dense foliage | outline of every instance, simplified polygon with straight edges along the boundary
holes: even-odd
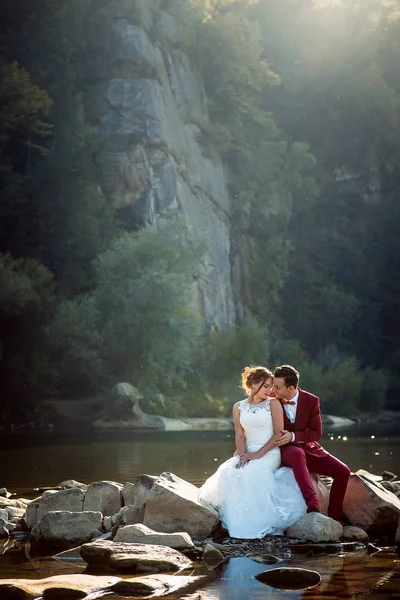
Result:
[[[201,133],[205,152],[219,152],[229,174],[232,202],[232,254],[247,265],[247,278],[241,291],[247,312],[237,329],[224,333],[202,330],[192,310],[194,262],[203,251],[166,223],[164,232],[124,233],[110,199],[98,193],[98,179],[92,158],[96,144],[87,128],[83,105],[80,61],[85,51],[80,27],[91,0],[3,0],[0,9],[0,340],[0,372],[3,416],[20,420],[36,412],[40,399],[49,395],[77,398],[101,392],[122,378],[142,387],[153,410],[167,414],[215,415],[229,413],[232,401],[240,397],[238,378],[243,364],[289,362],[301,369],[303,386],[321,395],[326,412],[349,414],[383,407],[400,409],[400,354],[396,342],[400,331],[398,265],[400,258],[399,215],[400,173],[400,11],[397,2],[386,0],[343,1],[293,0],[161,0],[157,3],[180,21],[181,46],[204,79],[212,125]]]

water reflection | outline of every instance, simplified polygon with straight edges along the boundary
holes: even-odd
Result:
[[[316,600],[355,599],[360,598],[393,600],[399,598],[400,582],[400,560],[393,548],[389,548],[370,556],[365,549],[356,552],[333,555],[307,555],[293,553],[291,559],[281,561],[278,566],[307,568],[319,572],[322,580],[319,586],[303,591],[286,591],[267,586],[255,579],[255,575],[276,568],[276,565],[267,566],[256,562],[249,557],[235,558],[210,571],[204,564],[196,567],[192,575],[207,575],[207,583],[199,589],[183,596],[180,592],[167,596],[176,600],[255,600],[261,599],[288,600]],[[13,548],[9,548],[1,558],[1,578],[14,578],[37,579],[62,574],[84,573],[85,564],[56,561],[50,557],[41,557],[31,556],[28,543],[17,542]]]
[[[122,482],[131,481],[140,473],[158,474],[164,471],[172,471],[181,477],[200,486],[219,464],[231,456],[235,446],[231,432],[148,432],[124,431],[110,433],[78,435],[73,436],[49,435],[1,438],[0,458],[2,465],[2,481],[10,490],[25,495],[29,493],[29,488],[50,486],[71,478],[88,483],[101,479],[113,480]],[[353,471],[361,468],[379,473],[386,469],[400,474],[399,437],[353,438],[347,433],[348,441],[325,438],[323,443],[327,450],[348,464]]]
[[[399,561],[393,550],[389,550],[370,557],[365,550],[354,554],[315,556],[307,557],[294,555],[290,561],[285,561],[279,566],[299,567],[306,568],[320,572],[322,579],[321,584],[314,588],[302,591],[284,591],[264,585],[255,579],[255,575],[274,568],[256,563],[248,558],[238,558],[232,559],[220,568],[220,575],[218,579],[195,594],[185,596],[185,600],[221,600],[266,599],[270,598],[276,600],[333,600],[339,598],[347,599],[352,598],[363,598],[367,595],[369,599],[379,598],[394,599],[399,597],[400,583]]]

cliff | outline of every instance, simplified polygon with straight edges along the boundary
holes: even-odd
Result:
[[[185,53],[181,50],[179,26],[172,16],[159,9],[159,0],[117,0],[110,3],[103,0],[93,0],[83,24],[83,38],[86,49],[86,60],[82,67],[85,81],[84,98],[89,124],[97,138],[97,149],[94,156],[101,193],[115,205],[126,229],[132,230],[160,223],[164,218],[180,218],[186,224],[188,232],[196,231],[207,247],[206,263],[194,274],[199,310],[207,325],[222,331],[234,326],[236,313],[231,277],[230,254],[230,200],[227,187],[227,178],[220,160],[213,149],[205,151],[200,142],[202,129],[210,127],[206,96],[201,78]]]

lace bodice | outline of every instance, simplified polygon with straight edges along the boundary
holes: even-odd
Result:
[[[257,404],[252,404],[246,399],[239,402],[240,422],[246,434],[246,446],[248,451],[256,451],[268,441],[273,434],[273,430],[272,417],[270,407],[270,398]]]

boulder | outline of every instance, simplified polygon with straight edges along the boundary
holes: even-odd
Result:
[[[320,513],[313,512],[305,515],[290,527],[288,529],[286,533],[287,536],[302,540],[306,540],[314,542],[339,541],[342,535],[343,531],[342,525],[338,522]]]
[[[0,538],[3,537],[8,537],[11,531],[12,530],[10,526],[11,524],[6,520],[2,518],[0,518]]]
[[[19,508],[26,509],[26,505],[22,500],[16,499],[12,499],[4,497],[0,497],[0,508],[16,507]]]
[[[165,546],[179,550],[194,549],[194,545],[189,535],[185,532],[163,533],[154,531],[142,524],[135,524],[119,528],[118,532],[114,538],[114,542],[119,542],[138,543]]]
[[[316,586],[321,583],[321,575],[316,571],[301,568],[291,567],[281,567],[272,569],[256,575],[255,578],[259,581],[276,589],[289,590],[293,591],[298,590],[305,590]]]
[[[103,528],[105,532],[110,532],[112,528],[112,518],[108,516],[105,516],[103,519]]]
[[[328,487],[318,474],[314,473],[310,473],[312,483],[316,493],[320,506],[321,513],[327,515],[328,510],[330,491]]]
[[[178,571],[182,569],[191,567],[192,563],[188,558],[176,550],[165,546],[141,544],[117,542],[113,542],[101,540],[90,543],[84,544],[81,549],[81,557],[92,567],[99,567],[109,569],[118,572],[127,572],[138,573],[142,572],[153,573],[169,571]]]
[[[282,559],[275,556],[271,554],[262,554],[260,555],[248,555],[253,561],[259,563],[269,565],[278,564],[276,563],[282,562]]]
[[[357,527],[350,526],[343,527],[342,539],[346,541],[358,541],[364,543],[369,543],[369,537],[367,533],[362,529]]]
[[[150,528],[156,531],[172,533],[178,531],[187,532],[192,538],[203,539],[209,536],[219,521],[219,513],[210,506],[203,506],[198,500],[198,488],[182,479],[171,473],[162,473],[152,487],[146,502],[143,523]]]
[[[207,543],[204,548],[202,555],[202,559],[206,562],[213,563],[219,563],[225,560],[224,556],[219,549],[214,546],[213,544]]]
[[[398,549],[399,548],[400,550],[400,519],[399,517],[399,521],[397,529],[395,536],[395,543]]]
[[[154,595],[158,596],[163,594],[175,592],[179,590],[181,595],[185,590],[185,596],[192,586],[197,587],[200,582],[208,578],[204,576],[183,576],[159,574],[160,575],[152,575],[141,577],[137,577],[130,579],[124,579],[112,586],[112,591],[123,596],[150,596]]]
[[[57,485],[57,487],[68,489],[77,488],[81,489],[85,491],[88,487],[88,485],[77,481],[75,480],[66,480]]]
[[[8,514],[9,519],[13,518],[17,518],[24,517],[25,513],[26,512],[24,508],[20,508],[14,507],[11,506],[6,509],[0,509],[2,510],[6,510]]]
[[[118,513],[112,516],[112,526],[121,526],[130,525],[143,522],[144,510],[143,506],[130,505],[122,507]]]
[[[81,512],[82,510],[84,498],[84,494],[82,490],[77,488],[73,488],[55,492],[56,493],[51,493],[45,492],[39,501],[39,504],[36,515],[36,522],[40,521],[44,514],[50,511],[58,511]]]
[[[152,487],[157,479],[157,477],[144,474],[140,474],[135,480],[134,484],[128,482],[124,484],[122,492],[123,504],[126,506],[131,505],[142,506],[146,502]]]
[[[107,481],[97,481],[89,485],[84,498],[83,507],[83,511],[99,511],[105,516],[111,516],[119,512],[122,504],[121,491],[123,486],[119,483]]]
[[[35,500],[28,505],[26,509],[25,515],[25,519],[28,530],[32,530],[35,525],[37,521],[37,514],[39,506],[40,500],[40,498]]]
[[[364,471],[358,471],[351,475],[344,500],[344,511],[347,516],[353,525],[362,529],[369,533],[374,533],[381,532],[394,534],[397,528],[400,515],[400,501],[395,494],[385,489],[381,484],[370,477],[368,473]]]
[[[383,480],[381,483],[382,486],[387,490],[393,493],[398,497],[399,497],[400,493],[400,487],[397,483],[389,481]]]
[[[90,511],[80,512],[58,511],[46,512],[42,519],[36,524],[31,533],[31,538],[38,542],[43,541],[51,543],[55,545],[74,546],[87,542],[101,535],[102,521],[103,518],[101,512]]]
[[[8,510],[6,509],[0,509],[0,519],[7,521],[8,519]]]
[[[59,575],[43,579],[36,580],[26,579],[5,579],[0,581],[0,597],[5,599],[33,600],[43,596],[46,600],[82,598],[86,597],[86,595],[108,589],[113,585],[120,581],[120,578],[108,576],[97,576],[78,574],[71,575]]]

